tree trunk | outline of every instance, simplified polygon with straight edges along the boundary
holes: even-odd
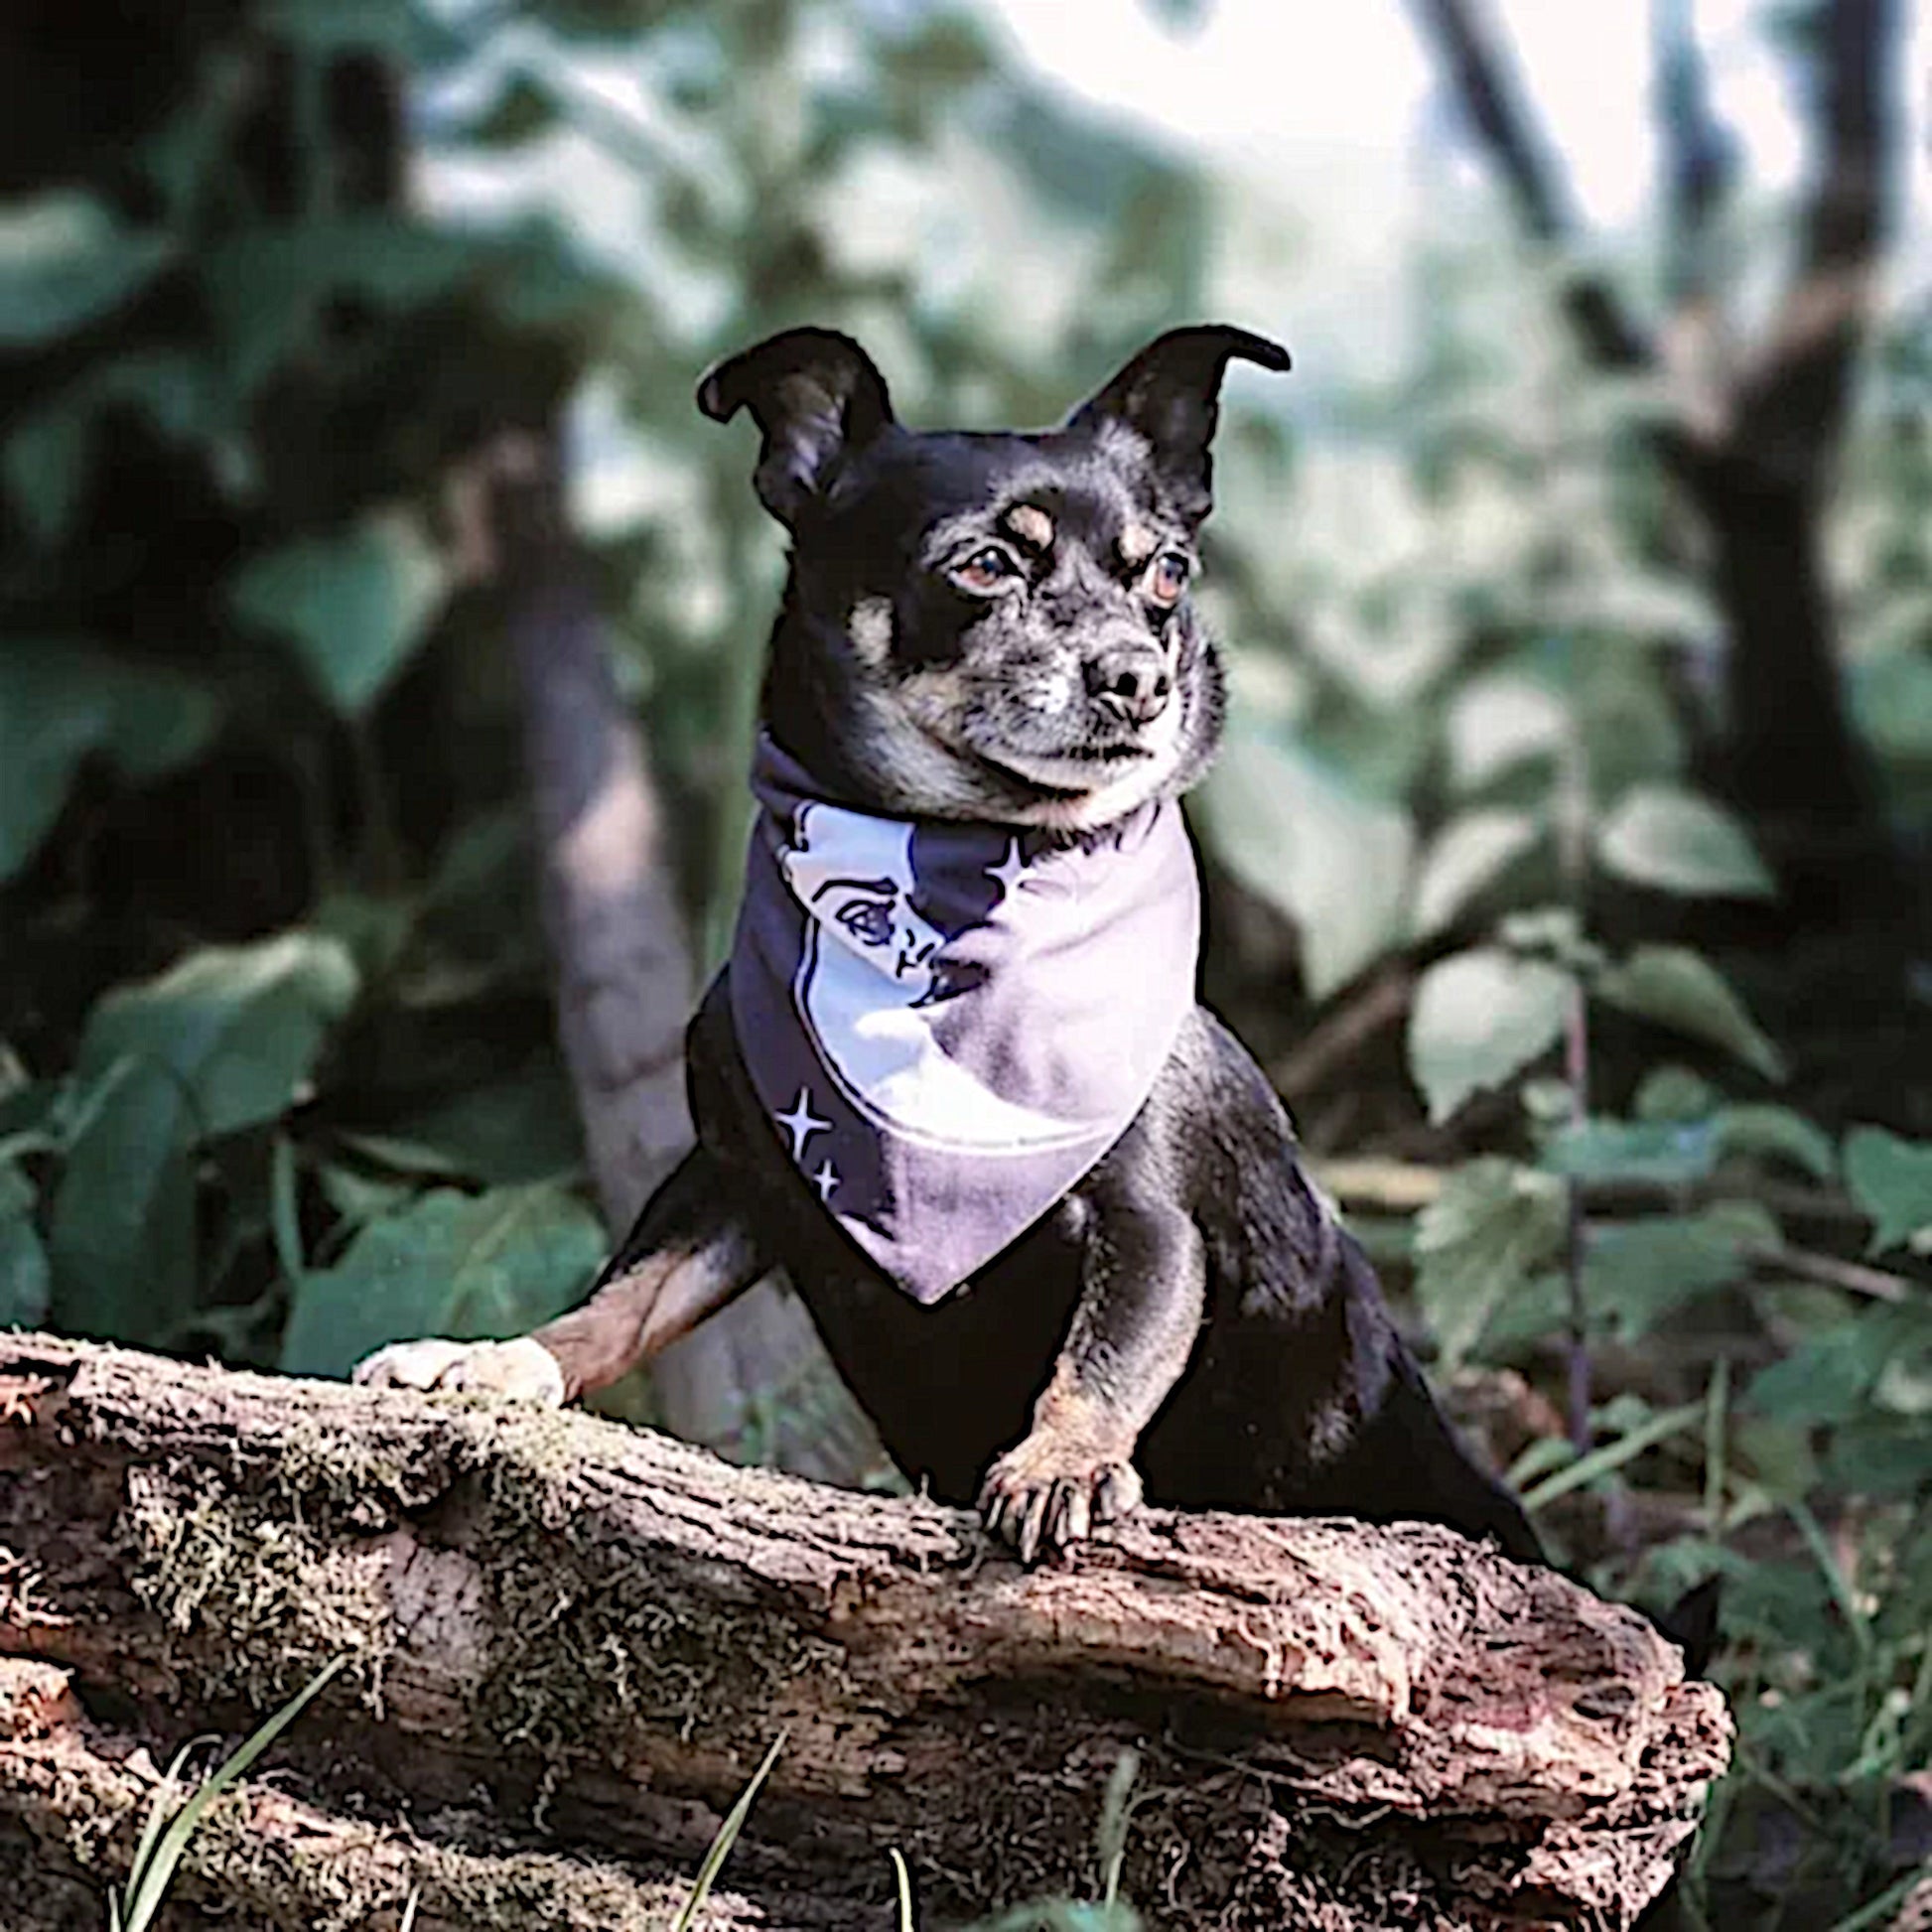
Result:
[[[190,1849],[179,1925],[228,1909],[252,1927],[385,1926],[416,1886],[420,1927],[662,1926],[677,1886],[773,1738],[786,1740],[707,1925],[891,1925],[891,1850],[910,1863],[927,1932],[1029,1894],[1094,1895],[1103,1790],[1125,1750],[1140,1754],[1122,1887],[1168,1928],[1625,1928],[1664,1886],[1728,1750],[1724,1703],[1638,1615],[1437,1528],[1147,1513],[1072,1563],[1028,1574],[992,1550],[969,1514],[734,1468],[663,1438],[587,1417],[238,1375],[39,1336],[0,1339],[0,1650],[13,1655],[0,1733],[0,1860],[48,1909],[123,1872],[159,1760],[197,1732],[240,1729],[339,1656],[349,1664],[277,1748],[275,1778],[246,1781]]]
[[[1679,468],[1710,531],[1715,593],[1737,647],[1725,656],[1725,709],[1729,728],[1721,751],[1720,777],[1778,861],[1793,922],[1828,923],[1854,903],[1896,905],[1899,880],[1883,825],[1882,802],[1868,753],[1853,729],[1838,666],[1835,619],[1825,579],[1818,483],[1771,475],[1746,454],[1711,455],[1681,451]]]
[[[641,732],[618,692],[597,608],[564,520],[555,435],[536,441],[509,438],[484,455],[473,544],[479,570],[499,576],[524,708],[524,737],[541,864],[546,927],[556,968],[558,1025],[606,1221],[616,1240],[691,1143],[682,1040],[695,1001],[689,944]],[[874,1431],[842,1384],[801,1303],[774,1277],[664,1352],[649,1374],[654,1413],[679,1436],[740,1459],[766,1459],[819,1479],[854,1483],[888,1463]],[[747,1456],[748,1439],[757,1436],[759,1456]]]

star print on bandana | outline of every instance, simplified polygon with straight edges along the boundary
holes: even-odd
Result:
[[[828,1159],[811,1177],[818,1190],[821,1201],[829,1201],[841,1179],[832,1164]]]
[[[832,1122],[812,1114],[809,1089],[801,1086],[791,1112],[776,1114],[775,1119],[787,1132],[791,1140],[791,1151],[794,1161],[802,1162],[806,1144],[813,1133],[830,1130]]]

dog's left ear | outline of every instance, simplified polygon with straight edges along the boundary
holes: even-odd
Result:
[[[1067,419],[1067,429],[1091,429],[1112,421],[1123,425],[1149,445],[1153,463],[1173,495],[1176,511],[1191,524],[1199,523],[1211,506],[1211,443],[1218,417],[1218,395],[1229,360],[1240,358],[1279,372],[1292,366],[1288,350],[1266,338],[1232,327],[1192,327],[1172,331],[1153,342]]]
[[[726,422],[742,407],[749,407],[764,438],[754,480],[759,496],[773,516],[790,528],[820,491],[831,466],[840,455],[862,447],[895,420],[885,380],[865,350],[847,336],[818,328],[786,331],[717,364],[701,379],[696,396],[700,410],[715,421]]]

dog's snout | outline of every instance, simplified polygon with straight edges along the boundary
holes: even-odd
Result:
[[[1165,711],[1172,695],[1173,677],[1163,654],[1140,644],[1108,649],[1089,661],[1085,671],[1088,691],[1103,708],[1136,725],[1150,724]]]

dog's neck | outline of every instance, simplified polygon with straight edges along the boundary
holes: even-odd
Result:
[[[753,835],[729,976],[739,1050],[782,1145],[827,1208],[878,1265],[922,1303],[948,1294],[1074,1186],[1139,1112],[1192,1003],[1199,942],[1198,883],[1191,849],[1173,802],[1149,801],[1080,853],[1052,845],[1040,829],[881,813],[823,796],[813,775],[768,737],[760,736],[752,780],[761,811]]]

